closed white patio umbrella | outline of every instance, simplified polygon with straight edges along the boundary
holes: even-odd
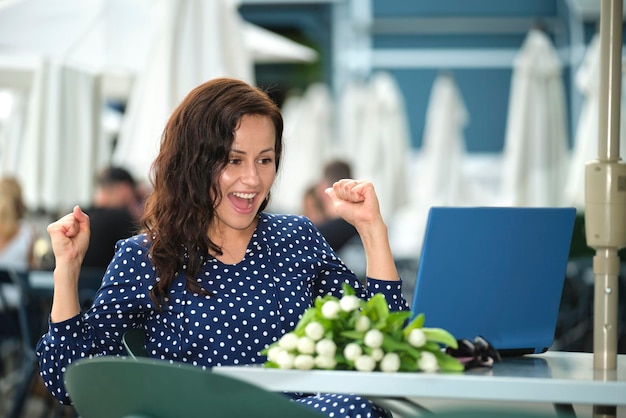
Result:
[[[387,218],[391,218],[396,210],[407,202],[407,168],[409,156],[410,144],[408,121],[404,99],[396,81],[390,73],[381,71],[372,75],[367,83],[355,82],[346,87],[341,98],[340,117],[338,123],[340,131],[340,151],[352,164],[355,177],[371,180],[376,188],[382,214]]]
[[[69,208],[76,204],[88,204],[91,200],[93,181],[91,174],[97,158],[97,149],[100,136],[100,79],[97,75],[56,62],[44,62],[36,74],[29,101],[27,115],[27,122],[18,154],[18,163],[14,173],[20,180],[23,186],[25,203],[32,209],[42,209],[52,212]]]
[[[430,93],[420,154],[413,174],[414,180],[409,185],[407,204],[395,213],[390,229],[390,235],[394,253],[410,258],[420,253],[429,210],[431,206],[453,206],[467,203],[467,190],[462,171],[466,154],[464,130],[469,120],[468,111],[451,72],[442,72],[436,77]]]
[[[540,30],[532,29],[528,34],[515,60],[509,103],[504,151],[501,196],[501,203],[505,205],[518,206],[561,206],[568,160],[565,97],[559,57],[547,35]]]
[[[290,213],[300,213],[302,209],[302,198],[307,187],[319,181],[321,177],[323,165],[333,153],[334,134],[332,129],[334,113],[334,108],[330,92],[327,85],[323,83],[314,83],[307,87],[302,96],[292,97],[285,101],[282,109],[284,121],[284,146],[279,173],[272,191],[271,210]]]
[[[464,184],[462,169],[466,153],[464,130],[469,120],[468,114],[464,101],[451,73],[444,72],[438,75],[432,88],[426,116],[419,169],[420,175],[416,183],[419,187],[412,193],[419,197],[420,202],[429,206],[438,205],[459,205],[465,202],[464,193],[468,192]]]

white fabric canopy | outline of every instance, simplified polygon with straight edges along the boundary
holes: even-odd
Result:
[[[323,164],[332,154],[334,139],[333,128],[334,107],[328,86],[322,83],[314,83],[307,88],[302,96],[293,96],[286,100],[282,110],[284,121],[284,143],[283,154],[277,179],[272,190],[271,209],[275,211],[290,213],[301,213],[303,196],[306,188],[320,180]]]
[[[394,215],[390,230],[391,243],[394,253],[401,257],[413,258],[420,253],[429,210],[431,206],[454,206],[468,203],[468,182],[464,179],[463,168],[466,157],[464,130],[469,120],[469,116],[461,94],[451,73],[443,72],[436,77],[431,90],[426,115],[421,151],[412,175],[415,180],[411,182],[407,204],[399,209]]]
[[[295,62],[315,62],[318,58],[317,52],[313,49],[304,45],[300,44],[273,32],[245,21],[244,26],[244,39],[251,52],[254,62],[258,64],[268,63]]]
[[[559,206],[564,202],[562,198],[568,159],[567,142],[565,97],[559,57],[550,40],[544,32],[533,29],[528,34],[515,60],[509,103],[504,151],[501,195],[502,205],[523,206]]]
[[[452,75],[448,73],[440,73],[436,79],[432,88],[426,115],[419,169],[420,175],[415,183],[420,186],[414,193],[422,204],[429,206],[440,205],[457,205],[465,203],[465,195],[467,189],[464,185],[462,169],[466,154],[464,131],[469,118],[465,104]]]
[[[96,75],[55,62],[44,62],[37,73],[31,93],[27,115],[28,120],[19,152],[19,162],[15,173],[23,185],[25,203],[32,208],[41,208],[53,212],[71,207],[76,204],[85,204],[91,201],[93,182],[92,173],[97,157],[98,144],[100,137],[100,78]]]
[[[113,156],[114,163],[126,167],[140,180],[147,180],[150,165],[158,151],[162,131],[171,112],[192,88],[212,78],[223,76],[238,78],[254,84],[253,63],[244,43],[242,26],[243,22],[238,13],[236,2],[229,0],[210,2],[199,0],[166,0],[162,5],[161,21],[157,26],[159,36],[155,37],[150,49],[150,54],[144,68],[138,74],[123,121],[117,146]]]
[[[28,53],[63,59],[75,65],[79,65],[109,73],[133,73],[142,70],[149,53],[151,44],[161,28],[162,19],[173,10],[166,3],[172,0],[16,0],[0,8],[0,51],[4,53]],[[275,33],[247,22],[242,22],[242,34],[245,44],[245,48],[256,62],[311,62],[317,60],[317,54],[314,50]],[[212,0],[204,3],[211,9],[194,10],[203,14],[209,10],[219,13],[218,9],[225,1],[232,4],[224,7],[237,8],[238,0]],[[191,11],[189,3],[184,0],[178,7]],[[208,19],[207,31],[213,30],[215,19]],[[227,45],[228,39],[215,41]]]
[[[254,83],[253,60],[277,62],[315,60],[315,51],[243,21],[237,11],[238,2],[234,0],[207,1],[195,0],[17,0],[0,6],[0,86],[31,89],[28,116],[14,114],[11,121],[24,120],[25,139],[15,137],[20,127],[1,127],[2,169],[5,174],[19,166],[20,178],[24,176],[24,192],[29,205],[54,210],[73,204],[88,202],[94,173],[111,161],[111,144],[101,139],[100,116],[103,103],[99,95],[127,98],[132,85],[132,96],[122,123],[118,149],[113,161],[128,167],[139,180],[147,179],[149,165],[156,152],[164,122],[173,108],[191,88],[215,76],[232,76]],[[70,86],[75,82],[84,84],[87,77],[91,78],[97,91],[90,85],[85,94]],[[52,171],[73,168],[73,179]],[[45,185],[53,182],[62,185],[62,190]],[[42,149],[47,149],[46,161],[40,160]],[[65,146],[74,144],[70,152]],[[62,92],[66,96],[52,97]],[[27,105],[15,108],[25,110]]]
[[[114,71],[137,71],[145,60],[146,47],[153,36],[154,26],[159,0],[18,0],[0,9],[0,50],[4,53],[27,53],[62,60],[76,66],[82,66],[103,72]]]
[[[0,90],[0,105],[2,109],[0,116],[0,172],[4,174],[15,174],[19,161],[19,155],[21,150],[24,122],[28,97],[26,92],[21,90],[8,90]]]
[[[376,188],[382,214],[389,220],[397,208],[407,203],[407,165],[411,146],[408,121],[403,96],[395,80],[389,73],[381,71],[374,74],[366,84],[356,82],[346,87],[341,100],[340,121],[341,153],[351,162],[355,177],[371,180]]]

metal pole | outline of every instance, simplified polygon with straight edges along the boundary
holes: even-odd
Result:
[[[597,251],[593,261],[593,267],[595,278],[594,301],[594,368],[605,370],[617,369],[617,341],[618,281],[620,262],[617,250],[626,246],[626,166],[619,161],[620,109],[621,98],[622,40],[622,0],[602,0],[601,6],[600,29],[600,92],[598,158],[586,165],[585,190],[585,217],[587,244]]]

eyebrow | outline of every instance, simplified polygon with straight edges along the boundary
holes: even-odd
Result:
[[[273,152],[276,150],[273,148],[268,148],[263,150],[262,150],[258,153],[261,154],[269,152]],[[245,151],[234,149],[232,149],[231,152],[244,155],[247,154]]]

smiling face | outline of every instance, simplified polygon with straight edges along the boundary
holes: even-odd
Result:
[[[270,190],[276,175],[275,133],[274,126],[270,118],[256,115],[244,115],[234,133],[234,139],[227,163],[219,178],[219,186],[222,198],[215,211],[216,216],[210,231],[218,233],[222,236],[240,232],[247,232],[251,233],[256,226],[257,216],[259,209]]]

